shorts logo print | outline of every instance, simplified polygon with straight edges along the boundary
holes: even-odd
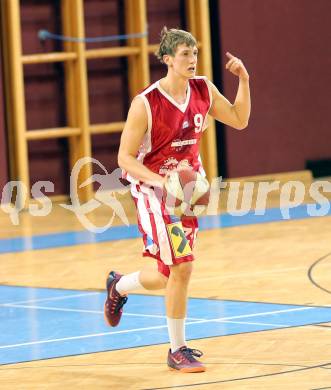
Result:
[[[168,233],[174,254],[176,258],[184,257],[192,254],[192,251],[188,240],[187,239],[181,222],[175,222],[177,223],[168,224],[167,227]]]

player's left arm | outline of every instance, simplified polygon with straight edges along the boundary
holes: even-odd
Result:
[[[225,67],[226,69],[239,78],[239,84],[235,102],[232,104],[222,95],[214,84],[208,80],[212,95],[212,105],[209,114],[217,120],[239,130],[243,129],[247,127],[251,109],[251,104],[249,82],[249,75],[242,61],[230,53],[225,53],[229,59]]]

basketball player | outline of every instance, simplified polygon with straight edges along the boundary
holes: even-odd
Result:
[[[206,126],[207,114],[236,129],[243,129],[247,126],[250,113],[249,75],[241,60],[229,53],[226,69],[239,78],[238,90],[234,104],[230,103],[206,77],[196,76],[198,52],[196,39],[188,32],[176,29],[169,30],[165,27],[161,33],[161,40],[157,56],[167,67],[167,73],[165,77],[154,83],[133,99],[122,135],[119,149],[118,162],[131,184],[131,192],[137,208],[138,226],[143,236],[144,248],[143,255],[156,259],[155,263],[137,272],[123,276],[115,271],[110,272],[107,281],[107,298],[105,304],[105,318],[110,326],[117,326],[121,318],[123,307],[127,300],[127,293],[139,288],[152,289],[165,289],[165,300],[168,331],[171,345],[168,354],[168,367],[184,372],[205,372],[205,366],[196,358],[201,356],[202,352],[188,347],[185,338],[185,321],[187,302],[187,291],[192,271],[194,258],[192,252],[198,229],[197,219],[193,217],[184,217],[176,219],[167,213],[163,202],[157,194],[157,190],[162,190],[167,174],[170,170],[187,167],[203,173],[199,152],[200,139]],[[182,238],[180,249],[178,243],[178,230]]]

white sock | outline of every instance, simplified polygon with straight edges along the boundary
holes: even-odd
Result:
[[[185,318],[181,319],[176,319],[167,317],[167,321],[169,337],[171,346],[171,351],[172,353],[179,349],[181,347],[186,345],[185,334]]]
[[[144,288],[140,282],[139,277],[140,271],[138,271],[133,273],[125,275],[120,279],[116,285],[116,290],[117,290],[119,294],[124,295],[130,291],[135,290],[140,288]]]

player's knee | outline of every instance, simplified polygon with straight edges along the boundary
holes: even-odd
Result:
[[[179,282],[186,283],[190,280],[191,275],[193,268],[192,262],[186,262],[171,266],[171,275],[173,279]]]

